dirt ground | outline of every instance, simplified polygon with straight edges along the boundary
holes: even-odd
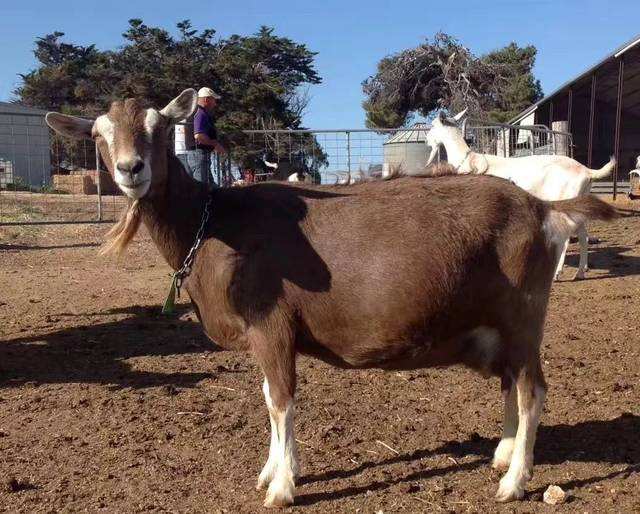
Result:
[[[107,225],[0,227],[0,512],[259,512],[265,494],[254,490],[255,481],[268,452],[269,425],[261,391],[261,375],[248,355],[218,351],[202,334],[187,304],[182,302],[179,317],[165,318],[158,313],[169,283],[169,270],[144,233],[122,261],[98,257],[97,248]],[[580,512],[640,512],[640,209],[609,225],[594,224],[590,233],[601,241],[591,246],[588,280],[569,282],[577,262],[577,246],[572,244],[564,280],[553,286],[543,353],[549,395],[537,441],[535,474],[524,501],[503,506],[492,501],[500,476],[488,466],[500,432],[501,410],[498,380],[487,381],[461,368],[385,374],[381,371],[342,371],[305,358],[300,359],[296,426],[303,471],[293,510],[304,512]],[[542,492],[554,483],[570,494],[568,503],[554,508],[542,503]]]

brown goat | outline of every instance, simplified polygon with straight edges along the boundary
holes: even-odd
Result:
[[[555,244],[588,218],[608,219],[614,216],[613,208],[592,197],[552,203],[542,202],[505,180],[483,176],[444,176],[437,178],[399,178],[389,181],[367,182],[350,188],[304,187],[272,183],[210,191],[187,176],[177,159],[168,153],[166,135],[169,125],[189,116],[195,107],[196,92],[188,89],[160,111],[142,108],[134,99],[114,103],[109,113],[92,122],[55,113],[47,115],[48,124],[59,132],[77,137],[94,137],[114,179],[134,203],[114,232],[116,250],[125,247],[141,221],[145,224],[160,252],[174,270],[180,268],[194,240],[206,202],[212,198],[212,215],[185,286],[207,335],[224,348],[251,352],[264,372],[264,393],[271,421],[271,443],[268,460],[258,478],[258,488],[268,488],[265,506],[282,506],[294,502],[294,483],[299,471],[293,427],[296,354],[308,354],[344,368],[408,369],[464,364],[488,376],[500,376],[505,400],[504,431],[492,465],[509,469],[501,480],[496,498],[503,502],[521,498],[532,472],[534,439],[546,392],[539,354],[548,299],[557,256]]]

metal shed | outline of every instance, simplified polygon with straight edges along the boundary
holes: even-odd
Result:
[[[46,111],[41,110],[14,103],[0,102],[0,189],[4,189],[10,186],[16,187],[39,188],[50,184],[51,174],[50,133],[44,119]]]
[[[626,185],[640,150],[640,34],[607,56],[601,61],[528,108],[513,119],[511,123],[527,125],[541,124],[573,133],[573,155],[580,162],[591,168],[600,168],[615,154],[618,164],[610,183],[615,198],[620,183]]]
[[[392,166],[402,166],[405,171],[416,170],[424,170],[430,150],[426,142],[426,137],[430,126],[425,123],[416,123],[411,127],[400,130],[390,137],[383,145],[383,175],[388,174]]]

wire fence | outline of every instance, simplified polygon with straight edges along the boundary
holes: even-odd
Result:
[[[114,220],[124,202],[110,176],[99,163],[95,146],[92,141],[73,141],[59,136],[48,128],[43,115],[18,112],[0,112],[0,224],[105,221]]]
[[[58,136],[46,126],[43,115],[0,112],[0,224],[54,223],[114,221],[126,202],[109,174],[101,163],[94,143],[90,141],[75,141]],[[430,149],[425,140],[430,126],[417,123],[414,127],[397,129],[285,130],[246,131],[242,150],[233,151],[233,162],[226,158],[212,160],[211,173],[214,181],[221,186],[272,179],[287,180],[290,176],[309,177],[316,183],[346,183],[383,175],[399,165],[407,173],[424,171]],[[464,138],[474,151],[508,157],[549,154],[572,155],[571,134],[549,130],[542,126],[475,125],[467,127]],[[184,146],[172,143],[171,147],[177,153],[185,152]]]
[[[401,167],[405,173],[423,173],[431,150],[427,144],[428,124],[417,124],[412,127],[396,129],[290,130],[263,130],[245,131],[263,161],[275,161],[293,173],[299,170],[309,173],[322,183],[343,183],[387,174],[392,167]],[[551,130],[542,126],[479,125],[466,127],[465,140],[473,151],[507,157],[519,157],[531,155],[561,155],[572,156],[572,139],[570,134]],[[233,180],[243,179],[245,173],[242,167],[235,167]],[[276,174],[258,163],[257,167],[270,179]],[[439,158],[446,158],[446,152],[441,152]],[[251,166],[246,167],[252,172]]]

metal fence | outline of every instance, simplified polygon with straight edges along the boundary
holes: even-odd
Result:
[[[18,113],[0,113],[0,224],[113,221],[125,204],[125,200],[99,161],[94,143],[90,141],[75,141],[55,135],[45,124],[43,116]],[[429,151],[425,139],[430,126],[418,123],[415,127],[398,129],[288,130],[246,131],[244,156],[233,163],[226,159],[213,159],[211,172],[216,183],[223,186],[231,185],[251,172],[254,179],[271,179],[272,171],[264,162],[275,161],[281,168],[287,164],[292,173],[302,169],[322,183],[342,183],[370,176],[380,176],[396,165],[409,172],[418,172],[424,169]],[[526,127],[502,125],[482,126],[467,126],[465,138],[471,148],[479,152],[505,156],[552,154],[572,155],[571,134],[551,131],[541,126]]]
[[[100,170],[95,144],[91,141],[76,141],[60,137],[48,128],[43,115],[20,112],[0,112],[0,224],[48,223],[63,222],[111,221],[115,219],[123,202],[108,173]]]
[[[321,183],[343,183],[364,177],[381,175],[394,166],[400,166],[407,173],[419,173],[424,170],[430,150],[426,142],[429,124],[417,124],[412,127],[396,129],[292,130],[265,130],[245,131],[253,146],[280,162],[293,163],[292,169],[303,168],[310,170],[320,178]],[[465,132],[465,140],[473,151],[507,157],[520,157],[530,155],[573,155],[571,134],[553,131],[543,126],[468,125]],[[243,174],[241,169],[232,167],[233,178],[238,178]],[[446,151],[439,155],[446,159]]]

